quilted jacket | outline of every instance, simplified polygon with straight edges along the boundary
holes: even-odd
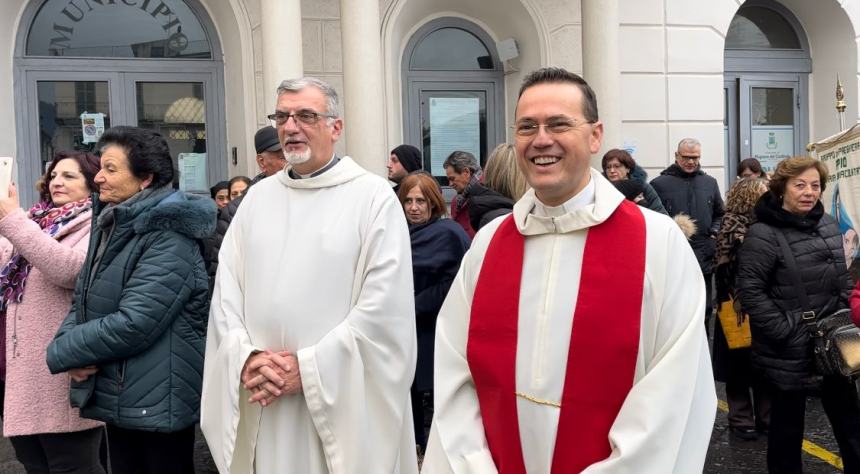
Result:
[[[80,408],[81,416],[102,421],[121,428],[161,432],[176,432],[198,421],[209,301],[208,280],[202,253],[202,239],[210,235],[215,225],[216,207],[210,199],[162,188],[134,202],[115,206],[113,227],[101,228],[94,218],[87,258],[77,282],[72,308],[47,350],[47,362],[52,374],[95,364],[97,373],[81,383],[71,382],[71,404]],[[104,204],[96,204],[94,217],[102,213]]]
[[[779,200],[769,192],[760,198],[755,210],[758,221],[750,227],[739,252],[736,284],[743,311],[749,314],[752,333],[752,351],[753,365],[771,383],[783,390],[805,390],[818,388],[821,381],[814,368],[812,340],[801,320],[803,310],[776,236],[777,232],[783,233],[792,251],[799,270],[799,275],[813,311],[820,317],[848,307],[848,299],[852,284],[846,265],[839,227],[834,218],[824,213],[820,202],[804,217],[782,209]]]

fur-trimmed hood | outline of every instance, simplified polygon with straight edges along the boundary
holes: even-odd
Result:
[[[153,231],[164,230],[174,231],[195,239],[207,238],[214,231],[217,214],[217,208],[211,199],[179,191],[175,191],[147,210],[141,212],[134,223],[134,231],[141,234]]]
[[[93,194],[95,225],[104,228],[116,225],[125,227],[130,224],[135,234],[166,230],[176,232],[193,239],[201,239],[209,237],[214,231],[217,215],[217,208],[211,199],[172,189],[167,186],[159,189],[146,190],[117,205],[106,204],[98,200],[98,194]]]
[[[636,164],[633,170],[631,170],[629,174],[628,179],[637,181],[647,185],[648,182],[648,175],[647,171],[640,166],[641,165]]]

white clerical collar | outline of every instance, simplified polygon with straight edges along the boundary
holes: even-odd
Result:
[[[334,165],[337,158],[336,154],[333,154],[331,159],[323,166],[319,169],[315,171],[308,174],[301,174],[293,172],[295,176],[299,179],[305,179],[317,176],[323,173],[329,169]]]
[[[595,202],[595,181],[589,177],[589,181],[585,188],[570,199],[559,206],[546,206],[535,195],[535,204],[531,214],[542,217],[559,217],[565,214],[571,213],[586,206]]]

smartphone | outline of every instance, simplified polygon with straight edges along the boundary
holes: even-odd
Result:
[[[9,184],[11,183],[12,175],[12,170],[14,159],[11,157],[0,157],[0,198],[7,198],[9,191]]]

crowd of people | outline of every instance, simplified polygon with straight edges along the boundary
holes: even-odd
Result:
[[[829,173],[821,162],[804,156],[786,159],[768,176],[756,159],[743,160],[724,203],[716,180],[701,169],[702,143],[690,137],[679,142],[673,163],[652,181],[628,151],[613,148],[602,156],[602,173],[589,165],[604,139],[595,94],[582,77],[555,67],[529,73],[518,94],[512,144],[498,144],[483,164],[470,152],[454,151],[441,164],[455,195],[449,206],[420,149],[404,143],[389,152],[387,181],[333,151],[344,127],[338,96],[330,85],[315,78],[287,79],[279,86],[272,124],[255,133],[257,177],[237,176],[211,187],[211,199],[176,190],[173,161],[166,140],[153,130],[119,126],[104,131],[94,152],[58,152],[39,182],[40,201],[27,211],[21,210],[14,184],[0,202],[0,321],[5,328],[0,374],[4,385],[3,430],[28,473],[192,473],[195,426],[198,422],[221,473],[416,473],[425,473],[564,472],[702,472],[716,415],[715,379],[725,382],[731,434],[745,440],[767,435],[770,473],[800,473],[806,397],[820,394],[847,472],[860,472],[860,407],[851,379],[817,372],[804,314],[827,315],[850,306],[851,288],[839,227],[819,201]],[[748,326],[749,344],[738,346],[728,332]],[[706,333],[714,308],[713,354]],[[860,322],[860,286],[854,300]]]

